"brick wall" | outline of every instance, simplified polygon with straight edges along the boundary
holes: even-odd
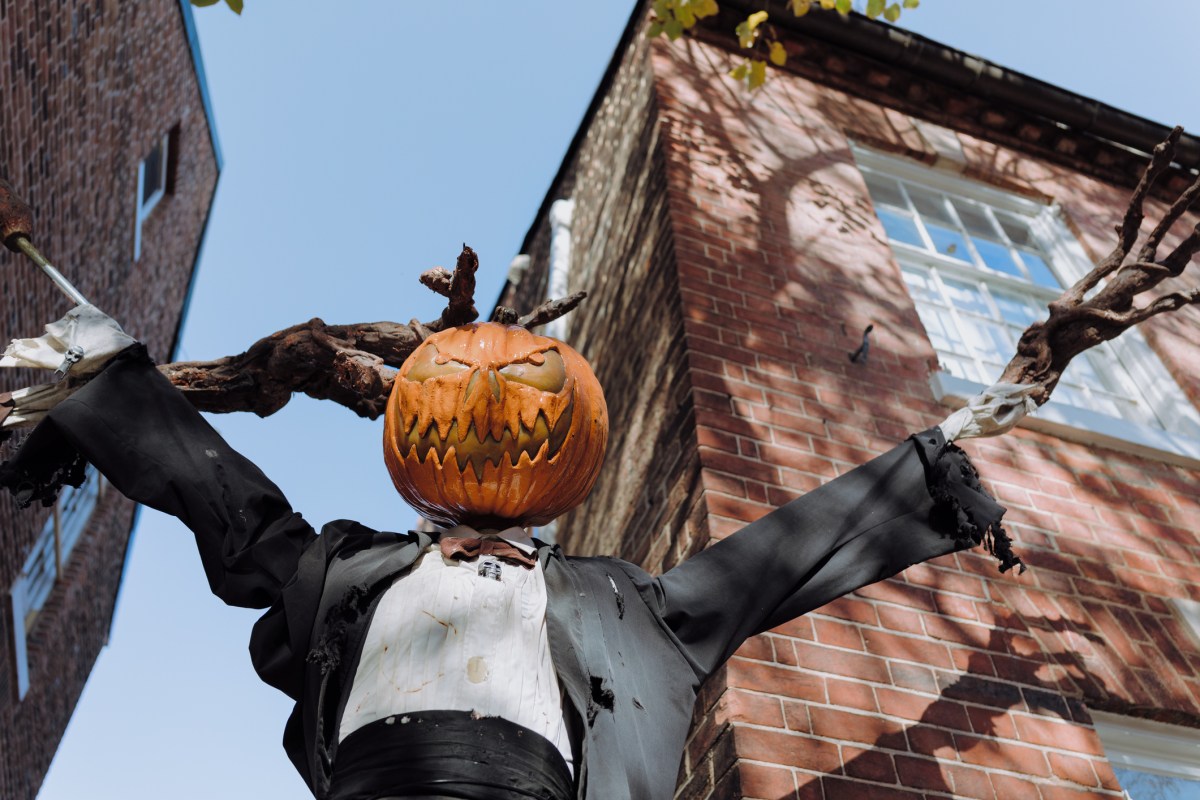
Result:
[[[576,199],[571,288],[592,292],[574,320],[571,338],[596,365],[613,413],[610,454],[592,499],[565,522],[560,535],[571,553],[615,552],[656,571],[867,460],[947,416],[928,385],[937,363],[851,154],[850,140],[932,165],[938,156],[915,119],[955,128],[967,177],[1061,206],[1064,217],[1092,257],[1104,254],[1138,166],[1128,153],[1056,126],[848,58],[823,42],[788,40],[794,73],[774,73],[766,88],[750,97],[724,78],[735,59],[711,36],[667,46],[632,38],[550,197]],[[1200,727],[1200,645],[1177,618],[1169,598],[1199,599],[1197,471],[1022,429],[999,439],[966,445],[992,491],[1009,509],[1007,522],[1030,571],[1000,576],[991,557],[969,552],[917,566],[750,641],[704,687],[680,773],[680,798],[1037,798],[1059,800],[1121,796],[1091,721],[1092,708]],[[1200,401],[1200,319],[1194,310],[1144,327],[1147,338],[1194,404]],[[548,227],[539,217],[529,238],[533,269],[501,302],[530,307],[544,292]],[[876,326],[868,365],[848,362],[867,323]]]
[[[683,797],[872,797],[1069,798],[1119,796],[1118,786],[1089,720],[1088,708],[1135,713],[1193,725],[1200,723],[1199,649],[1164,598],[1196,598],[1198,475],[1192,470],[1022,431],[968,448],[992,490],[1009,508],[1008,521],[1030,570],[1025,576],[998,575],[990,558],[974,553],[943,558],[866,589],[748,643],[707,688],[685,764]],[[795,75],[778,75],[754,98],[731,90],[722,78],[732,59],[718,47],[695,43],[655,51],[673,217],[695,405],[709,529],[719,539],[777,505],[846,471],[945,416],[927,384],[936,357],[924,334],[848,147],[851,139],[932,163],[937,156],[906,113],[882,105],[887,97],[854,97]],[[1128,191],[1049,160],[962,133],[967,176],[1058,203],[1091,255],[1105,253]],[[1200,355],[1195,312],[1151,325],[1147,335],[1195,403]],[[847,358],[868,322],[876,326],[869,364],[851,364]]]
[[[175,0],[134,3],[91,2],[27,3],[0,0],[0,85],[4,86],[4,102],[0,104],[0,172],[35,209],[35,244],[96,304],[148,345],[155,359],[170,355],[217,176],[217,165],[179,3]],[[49,513],[44,509],[17,510],[6,495],[0,501],[0,726],[0,798],[15,800],[34,797],[98,652],[107,638],[134,507],[112,490],[102,502],[29,636],[30,692],[17,702],[8,593]],[[7,337],[36,335],[70,305],[25,258],[0,250],[0,333]],[[156,140],[177,125],[179,131],[173,192],[164,197],[143,225],[141,259],[132,261],[138,165]],[[0,391],[46,380],[44,375],[0,374]]]

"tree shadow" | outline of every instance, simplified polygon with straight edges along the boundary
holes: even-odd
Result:
[[[937,362],[874,212],[846,138],[927,161],[904,116],[863,100],[807,89],[788,77],[751,98],[722,77],[727,67],[704,44],[691,43],[656,55],[671,78],[658,80],[675,179],[686,184],[674,197],[679,259],[709,284],[685,293],[683,312],[691,349],[697,423],[725,436],[700,448],[706,498],[741,494],[763,513],[829,480],[949,413],[933,399],[926,378]],[[928,681],[875,687],[904,693],[924,707],[909,715],[845,704],[874,733],[880,719],[915,718],[841,749],[848,757],[815,778],[821,797],[901,797],[901,789],[959,796],[993,796],[971,781],[989,781],[991,769],[1049,777],[1047,761],[1019,763],[1029,750],[1015,730],[1014,711],[1024,720],[1061,720],[1060,730],[1090,735],[1087,707],[1160,717],[1170,705],[1196,724],[1198,693],[1169,669],[1190,661],[1171,640],[1185,636],[1168,604],[1149,595],[1197,596],[1170,564],[1194,565],[1196,534],[1160,508],[1163,490],[1195,498],[1198,486],[1183,470],[1071,448],[1067,464],[1059,439],[1025,431],[1003,442],[969,446],[1003,484],[1036,483],[1039,498],[1011,491],[1000,499],[1014,510],[1016,540],[1033,570],[1023,579],[996,576],[994,560],[971,554],[912,569],[889,587],[920,586],[937,597],[958,594],[963,581],[979,581],[991,619],[937,612],[940,641],[960,644],[948,669],[924,669]],[[1047,196],[1029,174],[994,148],[978,170],[995,169],[1002,184],[1046,200]],[[1054,766],[1054,777],[1115,790],[1111,769],[1100,759],[1073,778],[1066,762]],[[874,324],[879,342],[866,366],[848,361],[865,324]],[[996,797],[1037,796],[1037,786],[1003,774],[993,780]],[[749,520],[709,508],[711,532],[717,539]],[[730,469],[732,456],[770,463],[777,481]],[[1109,519],[1097,518],[1095,531],[1071,516],[1085,516],[1089,507],[1120,510]],[[1065,486],[1076,492],[1068,503],[1054,495]],[[1113,198],[1089,193],[1084,202],[1095,205]],[[748,355],[731,366],[728,355],[736,350]],[[878,245],[864,254],[862,237]],[[700,704],[697,719],[714,712]],[[1122,549],[1114,566],[1111,545]],[[1116,539],[1098,542],[1097,531]]]

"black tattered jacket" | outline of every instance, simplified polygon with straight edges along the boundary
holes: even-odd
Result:
[[[965,456],[934,430],[912,438],[886,454],[781,508],[657,577],[616,558],[567,558],[556,545],[539,547],[548,592],[547,623],[554,664],[570,702],[568,718],[576,723],[575,759],[580,800],[664,800],[671,797],[680,760],[698,686],[748,638],[921,561],[978,543],[998,528],[1003,510],[983,493]],[[410,566],[431,540],[427,534],[379,532],[347,520],[329,523],[318,536],[259,469],[232,449],[135,347],[51,413],[0,473],[0,481],[26,502],[52,495],[55,482],[71,474],[62,454],[76,454],[94,464],[124,495],[181,519],[194,532],[211,589],[228,604],[267,609],[254,628],[249,650],[259,676],[297,701],[283,736],[287,753],[319,799],[328,792],[342,710],[376,603],[389,584]]]

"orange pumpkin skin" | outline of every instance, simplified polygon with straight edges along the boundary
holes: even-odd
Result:
[[[475,323],[435,333],[413,352],[398,371],[385,415],[384,458],[397,491],[423,516],[442,525],[466,524],[484,528],[543,525],[584,501],[598,475],[607,443],[608,415],[601,387],[586,360],[566,344],[519,327],[492,323]]]

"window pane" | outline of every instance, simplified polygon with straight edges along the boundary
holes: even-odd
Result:
[[[958,213],[959,217],[967,231],[973,237],[981,236],[994,239],[999,238],[997,230],[983,208],[955,198],[954,206]]]
[[[956,222],[950,213],[944,197],[939,195],[909,184],[905,186],[917,211],[927,223],[932,222],[956,227]]]
[[[1021,257],[1029,271],[1034,283],[1041,286],[1056,289],[1063,288],[1061,283],[1055,276],[1046,262],[1041,255],[1031,250],[1021,249],[1020,253]]]
[[[925,245],[914,222],[909,216],[885,207],[876,207],[877,215],[883,224],[889,240],[924,248]]]
[[[988,317],[992,316],[989,306],[977,286],[961,281],[950,279],[942,279],[947,295],[954,306],[961,310]]]
[[[1008,238],[1017,246],[1034,247],[1034,242],[1027,221],[1001,212],[995,212],[996,217]]]
[[[869,173],[865,173],[865,178],[873,201],[877,204],[887,204],[901,208],[907,208],[907,203],[896,181],[888,178]]]
[[[943,353],[939,353],[939,363],[942,369],[959,378],[979,383],[986,383],[987,379],[982,375],[972,359],[950,355]]]
[[[71,551],[85,528],[98,499],[99,493],[99,473],[93,469],[89,468],[84,482],[77,488],[65,487],[59,497],[60,511],[60,544],[63,562],[66,563]]]
[[[1200,782],[1177,777],[1171,777],[1142,772],[1120,767],[1114,767],[1114,771],[1123,789],[1131,800],[1200,800]]]
[[[919,303],[932,303],[944,306],[944,301],[932,279],[928,273],[921,272],[906,266],[902,271],[903,277],[913,299]]]
[[[957,231],[937,225],[927,223],[926,228],[934,247],[937,252],[957,259],[964,262],[970,263],[971,259],[963,236]]]
[[[992,296],[1002,317],[1005,321],[1022,329],[1035,322],[1048,316],[1047,311],[1027,298],[992,289]]]
[[[1014,260],[1008,248],[1003,244],[979,238],[973,240],[977,250],[984,262],[990,268],[1022,279],[1026,277]]]
[[[969,351],[965,344],[961,341],[947,312],[918,304],[917,308],[918,314],[934,349],[940,353],[955,352],[965,355],[970,355]]]
[[[163,156],[161,142],[153,147],[143,162],[144,170],[142,200],[143,205],[158,192],[164,188],[163,179]]]
[[[960,317],[960,323],[968,343],[979,357],[993,363],[1001,364],[1006,362],[1012,355],[1015,346],[1010,342],[1006,329],[1000,325],[972,318]],[[995,377],[990,377],[985,380],[990,383]]]
[[[25,582],[25,591],[26,631],[32,627],[33,620],[48,598],[53,587],[56,576],[56,562],[54,540],[54,520],[51,514],[22,572],[22,578]]]

